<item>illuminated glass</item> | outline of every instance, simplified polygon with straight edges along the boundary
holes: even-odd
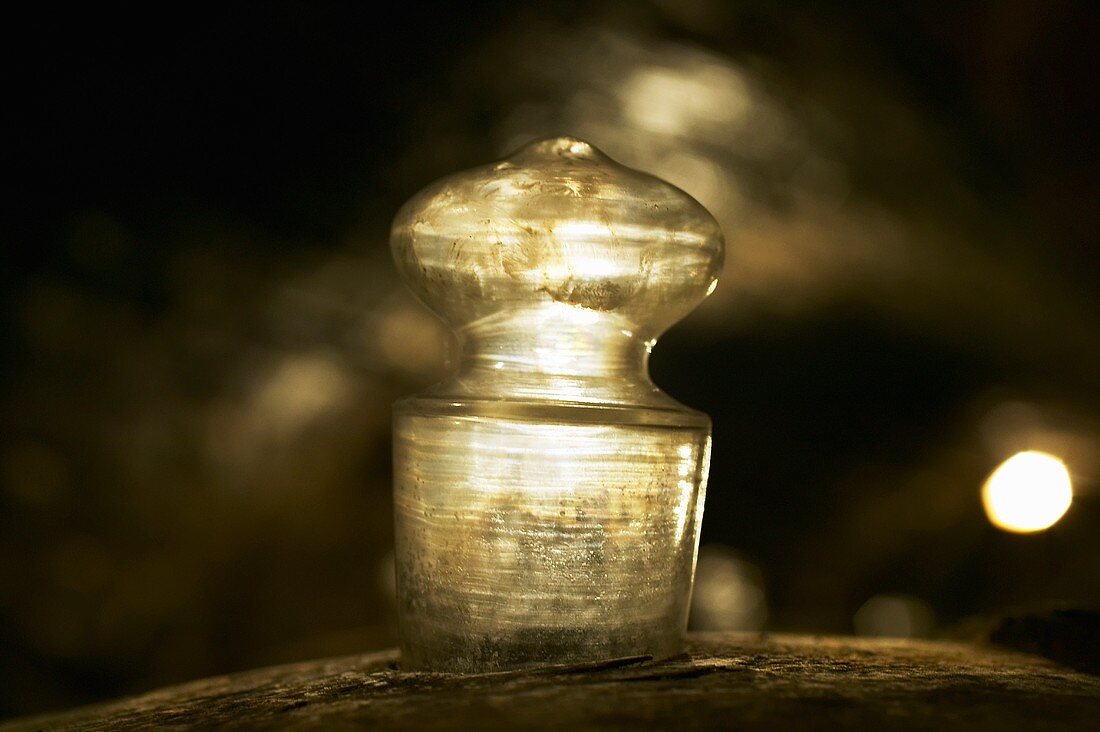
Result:
[[[676,402],[650,382],[646,362],[657,337],[712,292],[723,260],[723,238],[712,216],[689,195],[663,181],[619,165],[587,143],[569,137],[535,142],[503,161],[441,179],[407,202],[394,221],[391,243],[397,266],[412,291],[456,332],[458,347],[450,379],[394,407],[394,483],[397,581],[403,667],[470,673],[633,656],[667,657],[680,651],[687,618],[710,453],[710,418]]]

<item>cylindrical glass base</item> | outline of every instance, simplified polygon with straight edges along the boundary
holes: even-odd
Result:
[[[397,580],[403,669],[477,673],[541,665],[580,663],[632,656],[668,657],[681,651],[687,618],[709,458],[710,428],[706,418],[693,412],[573,406],[514,405],[505,410],[499,402],[456,403],[412,398],[396,405],[394,421],[394,470]]]

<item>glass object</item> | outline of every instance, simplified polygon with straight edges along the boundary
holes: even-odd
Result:
[[[391,242],[397,266],[411,290],[456,331],[458,345],[452,378],[423,393],[397,402],[394,409],[394,482],[397,581],[403,668],[455,672],[479,672],[637,656],[666,657],[680,652],[686,625],[710,452],[710,418],[671,399],[649,380],[646,361],[657,337],[712,292],[723,260],[723,236],[711,215],[686,193],[654,177],[621,166],[590,145],[569,137],[534,142],[503,161],[441,179],[412,198],[395,217]]]

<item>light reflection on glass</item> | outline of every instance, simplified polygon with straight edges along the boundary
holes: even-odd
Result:
[[[397,591],[404,667],[474,673],[549,663],[573,663],[627,656],[667,657],[682,650],[710,449],[710,420],[667,397],[648,379],[647,358],[654,339],[712,291],[724,250],[718,226],[699,204],[671,185],[619,166],[583,141],[560,137],[531,145],[502,162],[445,179],[421,192],[396,216],[391,243],[398,266],[413,292],[457,330],[460,352],[452,379],[394,406],[394,452]]]

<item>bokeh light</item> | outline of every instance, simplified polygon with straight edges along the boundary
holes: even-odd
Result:
[[[723,545],[711,543],[701,547],[698,559],[691,611],[691,628],[698,630],[712,631],[729,630],[759,630],[767,620],[767,607],[763,581],[759,568]]]
[[[927,604],[920,599],[905,595],[894,595],[880,594],[869,598],[856,612],[853,618],[853,625],[857,635],[865,636],[905,638],[927,636],[931,630],[933,625],[933,613]]]
[[[1016,454],[1004,462],[992,473],[983,486],[982,497],[986,513],[991,523],[1004,530],[1019,533],[1033,533],[1049,528],[1059,521],[1072,503],[1072,484],[1068,470],[1061,460],[1049,454],[1037,451],[1024,451]]]

